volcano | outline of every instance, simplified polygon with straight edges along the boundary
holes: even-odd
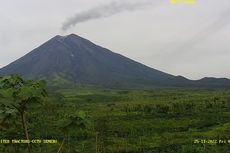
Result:
[[[220,79],[212,78],[205,78],[200,80],[194,81],[185,78],[181,76],[175,76],[155,69],[144,65],[126,57],[99,46],[86,39],[74,34],[71,34],[66,36],[61,36],[57,35],[40,46],[19,59],[0,69],[0,75],[18,74],[27,79],[44,79],[48,81],[50,85],[88,85],[106,87],[123,87],[128,88],[166,86],[216,86],[230,86],[230,80],[224,78]]]

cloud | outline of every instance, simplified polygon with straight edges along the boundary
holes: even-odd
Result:
[[[10,40],[6,35],[2,35],[1,33],[0,38],[0,44],[1,46],[5,46],[9,45],[10,41]]]
[[[201,43],[206,40],[210,37],[217,33],[227,26],[230,22],[229,19],[230,9],[226,10],[212,23],[204,29],[201,31],[197,33],[192,37],[186,41],[185,41],[178,47],[177,47],[173,53],[173,54],[178,53],[187,53],[184,51],[187,51],[193,49],[193,47]]]

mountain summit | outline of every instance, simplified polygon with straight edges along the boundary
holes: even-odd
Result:
[[[71,34],[67,36],[56,36],[24,56],[12,63],[1,69],[0,70],[0,75],[19,74],[28,79],[45,79],[54,84],[64,84],[87,85],[91,85],[107,87],[143,87],[166,86],[174,86],[189,85],[195,83],[183,77],[177,77],[146,66],[121,55],[99,46],[81,37],[74,34]],[[209,83],[213,81],[211,79],[203,81]],[[224,80],[225,83],[228,82],[230,86],[229,80]],[[202,84],[202,79],[198,84]]]

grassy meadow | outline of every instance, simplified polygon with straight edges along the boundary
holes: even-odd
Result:
[[[124,90],[93,88],[77,88],[75,89],[60,89],[53,92],[49,92],[49,96],[40,104],[32,104],[27,112],[30,137],[34,139],[55,139],[59,142],[55,144],[32,144],[33,153],[58,153],[76,153],[226,153],[230,152],[230,121],[230,90],[186,89],[165,89],[143,90]],[[7,129],[1,129],[0,137],[9,139],[16,138],[20,139],[24,137],[19,123],[15,123],[15,125]],[[0,153],[27,153],[26,145],[22,144],[0,144]],[[87,117],[86,121],[81,120],[74,115],[80,113]]]

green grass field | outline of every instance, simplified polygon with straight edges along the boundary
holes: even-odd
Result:
[[[77,89],[63,89],[49,94],[49,98],[41,104],[34,104],[30,106],[31,110],[27,112],[30,137],[36,139],[58,139],[58,144],[32,144],[33,153],[57,153],[60,146],[63,140],[62,153],[226,153],[230,152],[230,90],[181,89],[166,89],[144,90],[134,90],[96,89],[81,88]],[[68,128],[64,127],[76,113],[84,110],[89,117],[86,128],[81,128],[81,124],[77,125],[73,125]],[[22,153],[26,152],[26,145],[4,144],[0,144],[0,153]],[[1,131],[1,138],[22,138],[23,134],[19,125]]]

